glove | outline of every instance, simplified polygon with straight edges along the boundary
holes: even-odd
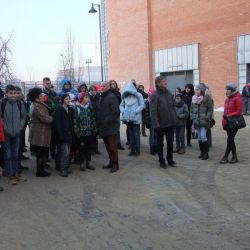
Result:
[[[223,115],[223,118],[226,120],[229,118],[225,115]]]

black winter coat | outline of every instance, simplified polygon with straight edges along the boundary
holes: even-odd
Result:
[[[60,105],[61,106],[58,106],[54,114],[54,118],[53,122],[55,134],[56,142],[60,144],[71,144],[73,139],[74,132],[73,127],[73,108],[69,107],[68,108],[68,112],[66,111],[64,107]]]
[[[120,114],[118,101],[116,96],[110,91],[104,93],[102,93],[100,97],[100,99],[98,103],[97,114],[97,124],[98,130],[100,137],[105,137],[116,134],[118,130],[120,125],[119,114]]]

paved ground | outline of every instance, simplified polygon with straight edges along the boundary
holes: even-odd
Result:
[[[201,250],[205,249],[236,250],[250,249],[250,160],[249,152],[250,127],[241,130],[237,136],[240,163],[235,165],[221,165],[217,163],[223,154],[226,137],[220,126],[218,121],[213,131],[213,147],[210,153],[210,159],[206,162],[197,159],[198,150],[196,141],[193,142],[194,147],[181,156],[176,156],[178,167],[165,170],[158,167],[157,157],[148,154],[147,138],[142,139],[142,155],[136,159],[127,157],[128,150],[120,152],[120,161],[121,169],[118,173],[110,174],[100,167],[108,161],[102,143],[100,143],[101,156],[94,157],[93,164],[97,167],[97,171],[79,172],[78,166],[73,166],[74,174],[68,178],[59,177],[53,169],[51,178],[39,179],[34,177],[34,159],[23,163],[29,165],[30,169],[25,175],[28,179],[28,183],[21,183],[14,187],[4,184],[4,179],[0,180],[0,184],[5,186],[5,191],[0,194],[0,250],[28,249],[55,250],[109,250],[114,249],[123,250],[154,250],[170,249]],[[250,116],[247,121],[250,126]],[[218,120],[219,114],[215,114]]]

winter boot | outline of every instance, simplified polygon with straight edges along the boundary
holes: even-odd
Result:
[[[232,158],[229,163],[232,164],[234,164],[238,162],[237,154],[235,154],[237,153],[233,154]]]
[[[130,154],[129,152],[128,156],[134,156],[135,154],[135,150],[133,149],[131,149]]]
[[[110,173],[112,173],[117,172],[119,169],[119,165],[115,165],[111,168]]]
[[[184,154],[185,153],[185,149],[183,148],[181,148],[178,152],[178,154]]]
[[[68,174],[66,170],[61,170],[59,174],[60,176],[64,177],[68,177]]]
[[[92,170],[96,170],[94,169],[96,168],[90,165],[90,161],[86,161],[86,169]]]
[[[207,160],[209,158],[208,153],[208,142],[206,141],[207,142],[202,142],[203,146],[203,153],[202,160]]]
[[[44,169],[45,163],[46,165],[47,158],[43,158],[45,157],[41,158],[38,158],[37,161],[37,168],[36,177],[46,177],[50,176],[50,173],[45,171]]]
[[[197,157],[201,159],[203,156],[203,145],[202,141],[199,141],[199,143],[200,155]]]
[[[224,164],[228,163],[228,158],[229,157],[225,156],[221,159],[220,164]]]

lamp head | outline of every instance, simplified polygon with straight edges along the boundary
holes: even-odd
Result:
[[[89,9],[89,13],[93,14],[97,13],[97,11],[94,7],[93,3],[92,2],[92,6],[90,10]]]

